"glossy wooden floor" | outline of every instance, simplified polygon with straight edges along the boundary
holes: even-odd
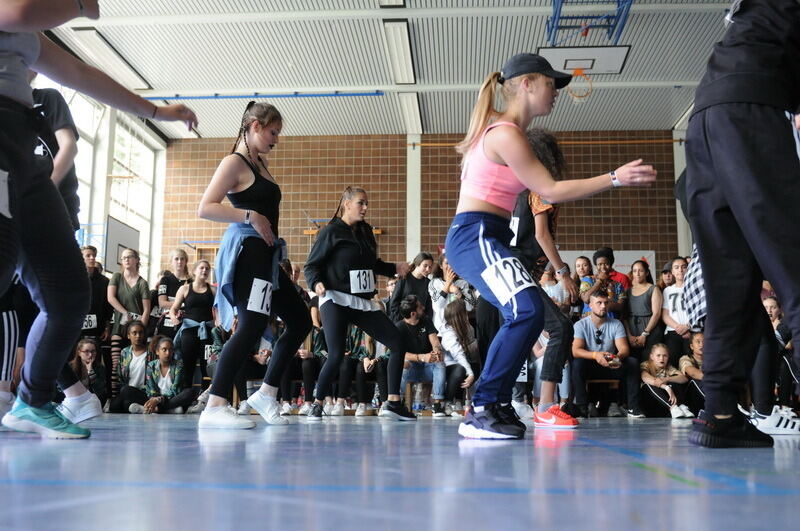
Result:
[[[313,424],[294,416],[290,426],[266,426],[259,417],[256,430],[237,432],[196,430],[196,416],[107,415],[87,423],[94,433],[85,441],[48,441],[0,430],[0,530],[123,530],[256,529],[295,530],[372,529],[435,530],[632,529],[673,530],[796,529],[800,486],[800,438],[779,438],[775,449],[739,450],[709,450],[690,446],[686,440],[689,421],[608,419],[591,419],[574,433],[537,430],[530,426],[526,440],[509,442],[463,440],[456,435],[458,420],[425,418],[415,423],[388,422],[375,418],[340,417]]]

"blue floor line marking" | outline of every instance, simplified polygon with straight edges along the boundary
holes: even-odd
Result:
[[[740,491],[744,493],[754,493],[768,495],[800,494],[800,489],[788,489],[778,488],[701,468],[691,467],[686,464],[647,455],[647,454],[616,445],[598,441],[585,437],[579,437],[578,440],[588,444],[643,461],[647,463],[659,465],[680,472],[690,472],[695,476],[726,486],[735,491]],[[707,492],[704,488],[703,492]]]
[[[454,487],[342,485],[301,485],[226,483],[162,482],[137,482],[90,480],[61,480],[0,478],[0,486],[73,487],[96,488],[117,488],[212,490],[300,492],[306,491],[317,492],[343,492],[373,494],[394,493],[417,494],[464,494],[573,495],[631,496],[642,495],[698,495],[698,488],[659,489],[655,488],[633,488],[629,489],[611,488],[583,489],[561,488],[458,487]],[[726,496],[727,495],[793,495],[800,495],[800,490],[776,489],[726,489],[712,488],[702,490],[703,494]]]

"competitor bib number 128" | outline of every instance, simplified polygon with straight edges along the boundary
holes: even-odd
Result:
[[[272,283],[262,279],[254,278],[250,294],[248,300],[247,309],[251,311],[267,315],[271,314],[271,307]]]
[[[372,293],[375,289],[375,284],[374,275],[372,270],[352,270],[349,272],[350,276],[350,290],[352,294],[365,293]]]
[[[526,288],[535,286],[532,278],[518,259],[513,257],[506,257],[494,263],[481,273],[482,277],[501,304],[505,305],[515,294]]]

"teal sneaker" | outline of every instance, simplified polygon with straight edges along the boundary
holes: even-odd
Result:
[[[17,397],[11,410],[2,419],[2,424],[10,429],[21,432],[38,433],[44,438],[55,439],[76,439],[89,438],[91,431],[71,422],[60,413],[52,402],[46,404],[40,408],[30,406]]]

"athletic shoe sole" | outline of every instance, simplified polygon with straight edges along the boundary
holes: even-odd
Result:
[[[307,416],[306,418],[307,422],[320,422],[322,421],[322,417],[320,415],[319,417],[315,416]]]
[[[32,421],[21,419],[9,413],[2,417],[2,424],[8,428],[18,432],[27,433],[38,433],[43,437],[49,439],[84,439],[90,436],[88,429],[86,434],[74,434],[50,429],[42,426]]]
[[[535,421],[534,423],[534,427],[537,428],[564,430],[576,429],[579,425],[565,425],[542,423]]]
[[[710,434],[693,431],[688,436],[689,443],[710,448],[747,448],[770,447],[774,446],[772,442],[749,440],[733,439]]]
[[[500,433],[488,430],[481,429],[469,424],[461,423],[458,430],[459,435],[465,438],[470,439],[499,440],[522,439],[524,435],[517,436]]]
[[[82,408],[82,414],[74,418],[65,411],[71,411],[67,406],[61,405],[57,407],[57,410],[65,417],[75,424],[83,422],[102,415],[103,411],[102,406],[98,403],[96,408]]]
[[[248,405],[257,411],[262,418],[270,425],[289,425],[289,420],[280,416],[280,408],[277,409],[277,415],[270,415],[267,413],[266,404],[267,400],[256,397],[255,393],[248,398]],[[260,394],[260,391],[256,392]]]
[[[396,413],[389,410],[383,410],[379,415],[380,418],[384,418],[389,419],[400,421],[415,421],[417,420],[416,416],[410,418]]]

